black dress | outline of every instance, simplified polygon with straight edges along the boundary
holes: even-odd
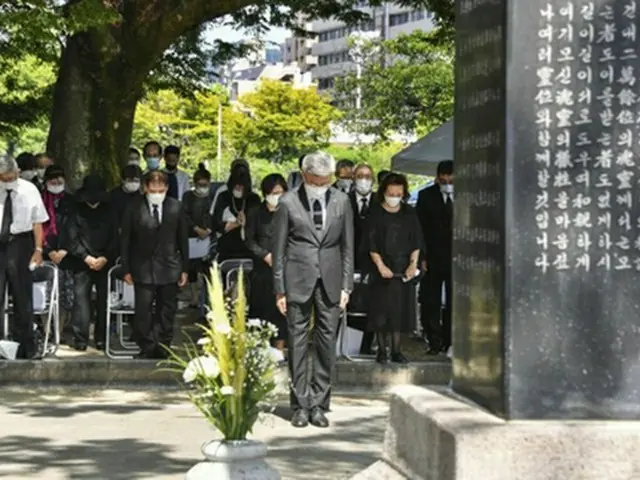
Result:
[[[276,306],[273,282],[273,275],[272,268],[264,261],[264,257],[272,252],[273,242],[273,233],[272,218],[274,213],[269,211],[263,203],[251,211],[247,219],[246,238],[246,245],[252,254],[254,262],[254,268],[250,276],[250,317],[268,321],[279,330],[275,340],[287,339],[287,327],[286,318],[281,315]]]
[[[199,238],[194,229],[196,226],[205,229],[211,229],[212,221],[211,222],[210,208],[211,200],[210,196],[199,196],[193,191],[188,191],[184,193],[182,201],[185,215],[187,218],[189,233],[189,238]],[[189,281],[192,283],[196,282],[198,273],[204,271],[205,263],[202,259],[191,259],[189,262]]]
[[[421,248],[421,235],[420,224],[413,208],[404,204],[397,213],[391,213],[382,208],[377,208],[371,215],[369,222],[369,251],[380,255],[384,264],[395,274],[403,275],[410,262],[410,257],[412,252]],[[416,295],[414,282],[405,283],[401,278],[383,279],[376,267],[371,277],[370,292],[369,329],[378,332],[411,332],[415,328],[416,312]]]
[[[216,202],[213,218],[214,231],[218,234],[217,244],[218,258],[218,262],[222,262],[229,259],[234,259],[251,258],[251,253],[245,243],[242,233],[243,229],[239,227],[225,233],[225,223],[223,220],[223,213],[228,209],[235,217],[241,212],[245,212],[245,216],[250,211],[260,205],[260,199],[257,194],[250,192],[245,198],[239,199],[234,198],[231,191],[227,190],[220,194]],[[246,224],[245,226],[245,239],[246,237]]]

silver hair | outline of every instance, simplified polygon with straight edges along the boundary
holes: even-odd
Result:
[[[18,172],[19,168],[16,161],[11,156],[7,154],[0,157],[0,174],[4,174],[9,173]]]
[[[324,177],[332,175],[335,171],[335,159],[330,155],[322,151],[318,151],[306,155],[302,162],[302,171],[314,175]]]

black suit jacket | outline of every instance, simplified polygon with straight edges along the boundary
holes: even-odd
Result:
[[[452,219],[448,218],[447,209],[439,185],[435,184],[423,190],[419,194],[416,209],[422,230],[426,252],[425,253],[429,271],[443,275],[447,275],[451,272],[452,252]]]
[[[369,254],[368,241],[368,222],[372,211],[380,206],[377,193],[372,192],[368,208],[364,215],[359,214],[360,206],[358,203],[356,192],[352,191],[348,196],[353,210],[354,222],[354,242],[355,260],[354,265],[356,271],[367,273],[371,272],[374,266]]]
[[[125,210],[121,233],[121,257],[124,271],[132,275],[134,283],[154,285],[166,285],[178,282],[181,274],[188,271],[189,261],[188,229],[186,216],[183,211],[181,203],[175,199],[167,197],[162,206],[161,226],[156,226],[148,203],[144,197],[140,197],[131,202]]]

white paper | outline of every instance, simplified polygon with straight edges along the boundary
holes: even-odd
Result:
[[[198,238],[189,238],[189,259],[197,259],[205,257],[209,251],[210,242],[209,238],[202,239]]]
[[[33,284],[33,306],[34,312],[41,312],[46,310],[47,302],[47,282],[39,282]]]
[[[228,207],[223,211],[222,218],[222,222],[225,223],[237,223],[237,218],[231,211],[229,207]]]
[[[11,341],[5,340],[0,340],[0,358],[4,358],[8,360],[16,360],[17,352],[19,347],[19,343]]]

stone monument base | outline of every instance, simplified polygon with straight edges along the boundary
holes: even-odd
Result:
[[[390,403],[390,413],[385,437],[383,459],[354,477],[354,479],[394,479],[406,478],[414,480],[629,480],[640,479],[640,422],[621,421],[504,421],[467,402],[433,390],[412,386],[395,388]]]

